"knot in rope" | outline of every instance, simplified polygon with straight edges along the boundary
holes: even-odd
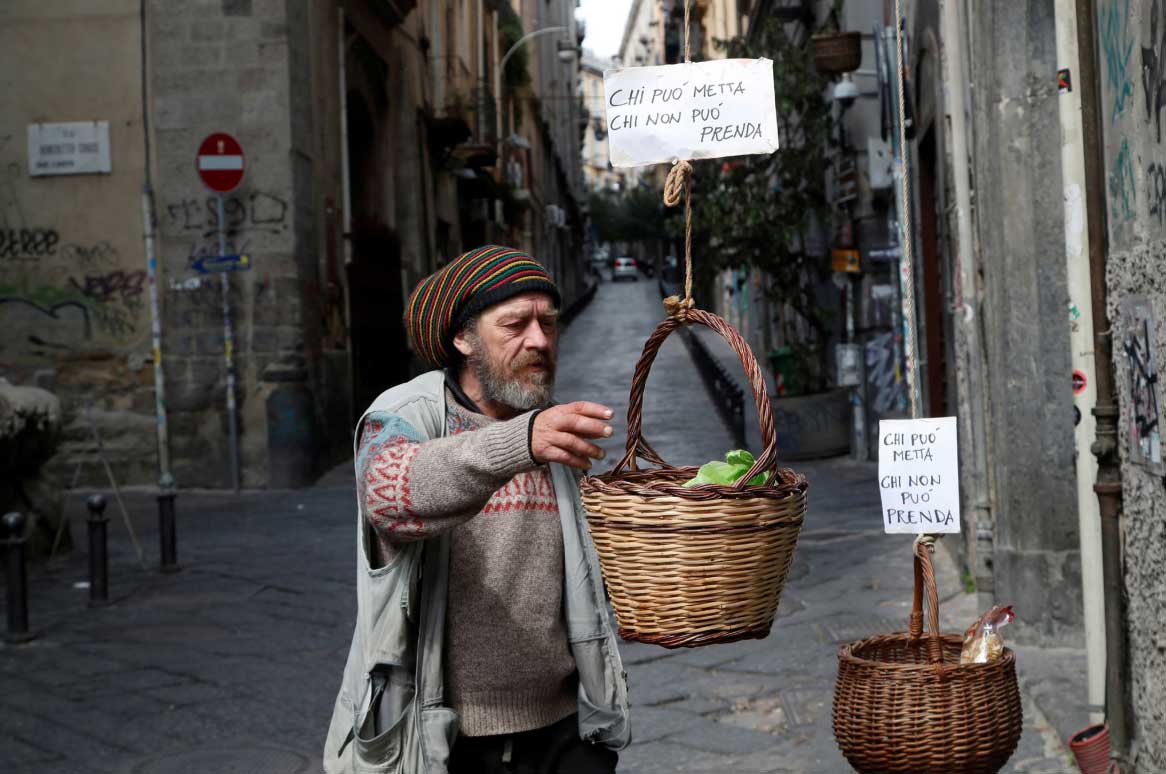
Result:
[[[923,545],[933,549],[938,536],[933,534],[919,534],[914,542],[916,547]]]
[[[673,295],[662,300],[668,316],[676,318],[683,321],[687,318],[687,314],[694,306],[694,300],[690,297],[682,299],[678,296]]]
[[[664,204],[670,208],[680,203],[682,194],[690,185],[693,172],[692,164],[685,160],[679,160],[672,167],[665,182],[663,197]]]

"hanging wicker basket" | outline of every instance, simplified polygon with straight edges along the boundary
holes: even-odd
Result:
[[[622,638],[671,648],[692,647],[766,636],[771,628],[805,514],[807,485],[805,477],[777,466],[776,434],[764,377],[750,348],[733,328],[719,316],[698,310],[687,311],[685,321],[673,316],[662,322],[648,339],[635,369],[630,394],[626,453],[610,473],[584,478],[581,487],[588,520]],[[696,475],[697,467],[670,467],[642,437],[642,404],[649,370],[664,339],[685,322],[704,324],[726,339],[745,367],[757,406],[764,449],[749,472],[732,486],[708,485],[686,488],[681,485]],[[771,473],[765,485],[747,486],[746,482],[762,471]],[[637,469],[637,457],[659,467],[643,470]]]
[[[1022,729],[1022,713],[1013,652],[1006,648],[1000,659],[984,664],[959,664],[962,636],[939,634],[938,599],[929,546],[917,542],[914,563],[915,576],[914,597],[909,632],[876,636],[842,646],[839,651],[839,669],[833,704],[833,727],[836,741],[849,762],[860,774],[992,774],[1000,770],[1015,751]],[[927,592],[928,635],[923,637],[922,595]]]
[[[815,68],[820,72],[827,74],[837,74],[856,71],[861,65],[862,57],[862,41],[860,32],[854,31],[812,35]]]

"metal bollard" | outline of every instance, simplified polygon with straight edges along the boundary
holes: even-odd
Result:
[[[166,573],[177,572],[180,568],[177,562],[175,501],[176,495],[173,477],[166,473],[160,481],[161,492],[157,497],[158,507],[160,549],[160,571]]]
[[[25,534],[26,518],[21,512],[9,512],[0,519],[0,544],[3,548],[6,571],[7,601],[7,627],[5,638],[6,642],[15,643],[25,642],[35,637],[29,630],[29,619],[27,599],[27,575],[25,551],[26,538]]]
[[[89,607],[103,606],[108,604],[108,571],[107,530],[108,518],[104,513],[106,506],[105,498],[98,493],[88,498],[87,503],[89,514],[87,519],[89,544]]]

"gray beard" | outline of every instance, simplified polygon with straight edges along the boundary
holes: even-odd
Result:
[[[551,402],[555,380],[553,360],[549,365],[547,371],[533,375],[534,386],[528,387],[507,374],[484,353],[484,348],[479,337],[472,335],[470,339],[475,353],[468,357],[468,363],[473,370],[482,388],[483,397],[487,400],[507,406],[518,411],[526,411],[545,406]]]

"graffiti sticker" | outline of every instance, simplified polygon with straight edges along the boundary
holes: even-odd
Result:
[[[1074,370],[1072,376],[1073,395],[1080,395],[1085,389],[1087,385],[1087,380],[1085,374],[1079,370]]]
[[[1157,373],[1153,355],[1155,332],[1151,303],[1144,297],[1132,296],[1122,301],[1123,343],[1127,364],[1128,427],[1131,459],[1135,464],[1145,465],[1159,475],[1166,471],[1162,458],[1161,419],[1157,394]]]

